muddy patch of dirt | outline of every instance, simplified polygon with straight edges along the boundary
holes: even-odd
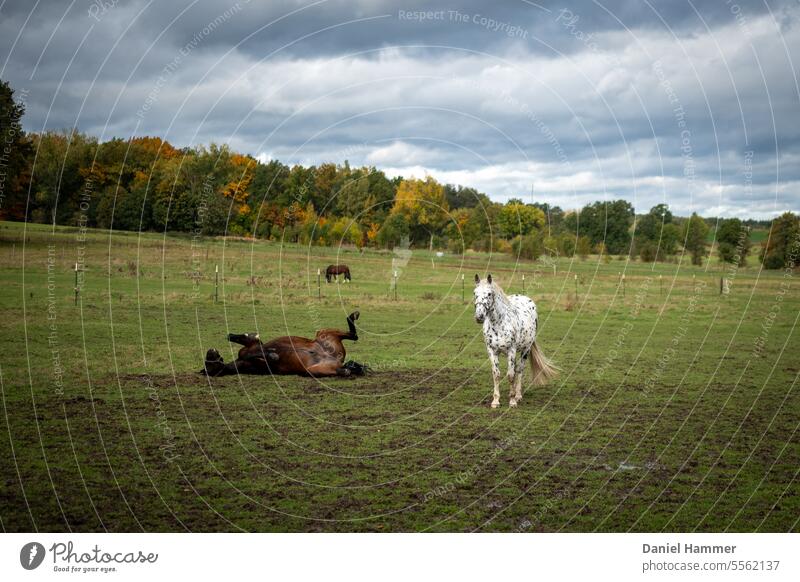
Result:
[[[162,388],[178,386],[208,386],[208,378],[198,373],[182,373],[180,374],[123,374],[110,378],[109,381],[114,381],[119,380],[120,383],[127,384],[141,384],[144,388],[153,387]]]

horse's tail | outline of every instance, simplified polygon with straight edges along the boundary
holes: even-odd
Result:
[[[535,341],[529,353],[530,364],[533,376],[534,385],[543,385],[557,376],[559,369],[549,358],[547,358],[539,348]]]

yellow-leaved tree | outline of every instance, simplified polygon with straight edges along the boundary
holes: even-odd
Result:
[[[253,158],[239,154],[234,154],[230,156],[230,172],[229,181],[222,187],[222,195],[227,198],[232,198],[235,202],[246,205],[248,194],[248,189],[253,180],[256,162]]]
[[[411,178],[402,180],[398,186],[394,205],[390,214],[401,214],[406,220],[410,228],[410,238],[415,243],[429,242],[430,246],[433,247],[433,237],[442,231],[448,220],[448,205],[443,186],[432,177],[428,176],[425,180]]]

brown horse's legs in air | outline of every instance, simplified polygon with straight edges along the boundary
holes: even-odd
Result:
[[[356,329],[354,322],[358,319],[360,315],[360,311],[356,311],[347,316],[347,322],[349,331],[348,335],[343,337],[342,339],[348,339],[353,341],[357,341],[358,337]]]

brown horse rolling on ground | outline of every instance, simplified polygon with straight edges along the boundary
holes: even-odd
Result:
[[[332,278],[338,281],[338,275],[344,275],[344,281],[351,281],[351,276],[349,268],[347,265],[336,265],[329,265],[326,270],[325,276],[328,283],[330,283]]]
[[[242,345],[235,361],[225,364],[217,349],[208,349],[204,369],[199,372],[211,376],[219,376],[235,374],[278,375],[296,375],[316,377],[362,375],[367,371],[367,366],[351,361],[344,363],[346,352],[342,340],[358,341],[355,323],[360,313],[356,311],[347,316],[348,332],[334,329],[323,329],[318,332],[313,340],[295,336],[284,336],[262,343],[258,334],[228,334],[229,341]]]

